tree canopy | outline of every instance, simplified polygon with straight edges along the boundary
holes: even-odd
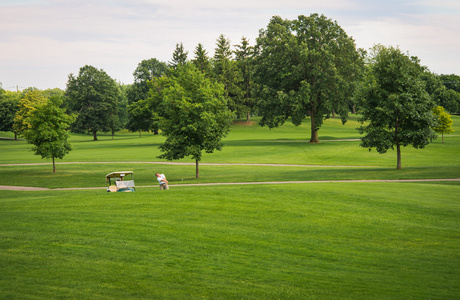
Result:
[[[14,119],[15,115],[19,108],[18,106],[19,102],[17,95],[17,93],[10,92],[8,91],[0,90],[0,131],[14,131],[13,129]],[[17,138],[16,131],[15,133],[15,139]]]
[[[134,78],[134,82],[127,90],[127,96],[129,105],[128,110],[129,114],[129,118],[126,128],[131,131],[146,131],[153,130],[156,135],[158,132],[158,121],[153,116],[153,112],[151,108],[145,100],[147,100],[149,95],[149,89],[148,82],[153,79],[165,75],[169,69],[166,63],[159,61],[155,58],[141,61],[136,69],[133,73]]]
[[[318,131],[323,123],[323,119],[327,117],[334,111],[340,114],[345,123],[348,111],[347,100],[353,93],[356,82],[360,79],[362,64],[361,56],[354,42],[336,22],[329,19],[323,15],[313,14],[309,16],[300,16],[295,20],[285,20],[278,16],[273,17],[265,30],[260,31],[255,48],[255,64],[254,80],[259,86],[256,95],[259,100],[258,107],[262,117],[260,124],[275,127],[282,125],[287,118],[291,117],[294,124],[298,126],[307,115],[311,117],[311,143],[318,143]]]
[[[78,115],[76,120],[72,127],[74,131],[87,131],[92,132],[94,140],[97,140],[97,131],[110,132],[117,121],[118,123],[118,103],[121,97],[120,90],[116,83],[105,71],[97,69],[92,66],[87,65],[81,68],[77,77],[72,74],[69,75],[66,92],[69,108]]]
[[[229,131],[230,124],[232,120],[232,113],[228,110],[223,85],[209,79],[191,63],[187,63],[173,70],[169,75],[152,80],[150,101],[152,101],[155,112],[159,117],[161,133],[166,137],[165,143],[160,146],[160,150],[164,153],[158,157],[170,160],[175,160],[189,156],[196,161],[196,177],[199,178],[199,162],[202,157],[202,152],[212,153],[216,150],[221,150],[223,145],[221,140]]]
[[[361,121],[363,125],[359,128],[360,134],[366,134],[362,138],[361,146],[370,149],[375,148],[380,153],[385,153],[396,146],[397,154],[397,169],[401,169],[401,148],[410,145],[416,148],[423,148],[436,136],[432,128],[436,124],[432,110],[434,104],[425,89],[425,85],[422,79],[423,69],[420,65],[418,59],[402,53],[400,49],[392,47],[386,47],[377,44],[374,48],[370,59],[371,63],[366,81],[361,92],[360,111],[362,115]]]
[[[71,146],[68,140],[69,134],[68,129],[73,120],[73,118],[65,113],[60,107],[62,103],[62,97],[58,96],[53,96],[46,98],[41,91],[32,91],[27,93],[25,97],[19,101],[20,109],[16,115],[15,121],[15,125],[18,131],[29,143],[34,145],[32,151],[43,158],[51,158],[53,163],[53,172],[56,173],[55,158],[61,159],[71,150]]]

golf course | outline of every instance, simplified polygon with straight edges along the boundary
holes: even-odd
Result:
[[[396,170],[396,150],[383,154],[360,147],[358,116],[352,115],[344,126],[339,118],[326,119],[319,132],[319,144],[308,143],[310,124],[307,120],[297,127],[288,122],[279,128],[270,129],[257,125],[258,117],[249,122],[234,122],[220,152],[204,153],[199,165],[201,177],[195,178],[195,162],[189,158],[171,162],[158,158],[165,136],[136,132],[98,133],[98,141],[85,134],[71,134],[72,151],[56,163],[56,174],[50,161],[34,154],[25,140],[15,140],[12,132],[0,132],[0,299],[460,299],[460,116],[452,116],[454,133],[437,138],[423,149],[402,148],[402,170]],[[137,191],[129,193],[106,193],[105,175],[117,171],[133,171]],[[171,188],[166,191],[159,190],[155,172],[164,173]]]

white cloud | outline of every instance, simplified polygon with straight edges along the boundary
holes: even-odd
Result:
[[[216,38],[221,34],[225,34],[233,44],[238,44],[242,36],[246,36],[254,43],[259,30],[265,27],[274,14],[289,19],[316,12],[338,21],[345,31],[354,37],[358,46],[368,48],[377,43],[388,45],[400,45],[402,49],[422,58],[422,62],[438,73],[460,73],[457,54],[460,50],[460,41],[457,37],[460,29],[459,1],[439,0],[435,1],[407,0],[329,0],[321,1],[311,0],[259,1],[171,0],[166,2],[157,0],[65,0],[23,0],[9,1],[3,0],[0,4],[0,80],[4,87],[19,86],[36,86],[40,88],[57,87],[64,88],[68,73],[76,73],[86,63],[105,70],[111,77],[126,83],[132,83],[132,73],[141,60],[153,57],[167,62],[170,58],[177,42],[183,42],[191,57],[197,44],[202,43],[209,54],[213,56]]]

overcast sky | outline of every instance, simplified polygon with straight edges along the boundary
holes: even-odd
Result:
[[[322,14],[336,21],[355,40],[358,47],[367,49],[378,43],[385,45],[399,46],[402,50],[420,58],[421,63],[437,74],[460,74],[460,0],[250,0],[233,0],[227,1],[209,0],[7,0],[0,0],[0,81],[4,89],[15,90],[33,86],[40,89],[55,88],[65,89],[69,73],[78,74],[80,67],[90,65],[105,71],[115,80],[128,84],[133,82],[133,72],[142,60],[152,58],[167,62],[171,60],[176,44],[182,42],[191,59],[197,43],[202,43],[210,56],[214,55],[215,41],[221,33],[231,40],[232,45],[239,44],[242,37],[247,37],[253,45],[260,29],[266,27],[272,16],[278,15],[286,19],[295,19],[299,15]]]

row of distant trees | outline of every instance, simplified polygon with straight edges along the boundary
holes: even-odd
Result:
[[[375,148],[382,153],[395,146],[398,151],[398,168],[400,168],[400,146],[410,145],[421,149],[434,137],[433,128],[439,128],[432,110],[439,105],[451,113],[460,113],[460,75],[436,75],[420,64],[419,60],[396,48],[377,45],[368,52],[356,48],[354,41],[338,24],[322,15],[313,14],[292,20],[273,17],[267,27],[261,30],[254,47],[243,37],[239,45],[231,46],[230,40],[223,35],[218,37],[213,58],[199,43],[190,58],[182,43],[177,44],[170,62],[162,62],[154,58],[141,61],[133,73],[134,84],[125,85],[117,82],[104,71],[88,65],[81,68],[77,76],[70,73],[65,92],[58,89],[41,91],[31,88],[16,94],[0,89],[1,130],[13,130],[16,117],[16,133],[25,135],[31,119],[17,117],[18,110],[23,114],[29,109],[34,110],[34,103],[41,103],[44,98],[60,112],[70,116],[63,124],[70,124],[72,132],[89,132],[97,141],[97,132],[115,132],[125,127],[134,132],[150,131],[167,135],[168,139],[162,147],[164,158],[171,159],[192,156],[198,164],[202,151],[210,152],[221,148],[220,140],[228,131],[233,116],[250,120],[251,113],[261,115],[260,126],[280,127],[288,118],[297,126],[308,116],[311,123],[310,143],[319,143],[318,132],[325,118],[339,115],[345,123],[349,113],[358,111],[362,116],[363,147]]]

